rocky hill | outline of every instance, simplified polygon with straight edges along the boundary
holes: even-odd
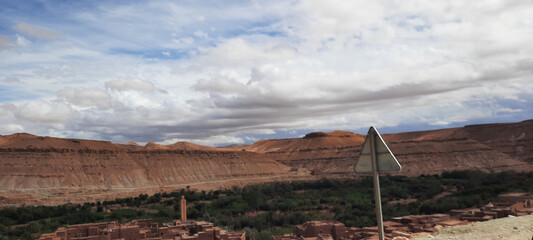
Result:
[[[225,150],[186,143],[179,143],[167,146],[158,146],[152,143],[144,147],[128,144],[114,144],[110,142],[33,136],[28,134],[14,134],[0,137],[0,204],[21,204],[58,203],[72,201],[76,202],[86,200],[101,200],[118,196],[155,192],[163,189],[182,188],[189,186],[200,186],[204,188],[217,188],[222,186],[261,181],[270,181],[297,175],[287,166],[265,157],[264,154],[231,150]]]
[[[159,145],[152,142],[143,147],[133,143],[119,144],[103,141],[41,137],[23,133],[0,136],[0,205],[17,204],[52,204],[93,200],[101,200],[123,196],[129,196],[191,186],[195,188],[208,189],[266,181],[305,179],[327,176],[353,176],[353,169],[365,136],[345,131],[336,131],[328,133],[309,133],[304,138],[261,140],[251,145],[217,148],[181,142],[170,145]],[[403,167],[402,175],[438,174],[444,171],[467,169],[474,169],[486,171],[501,171],[506,170],[533,171],[533,120],[516,123],[474,125],[458,128],[382,135]]]
[[[516,123],[474,125],[457,128],[427,131],[409,132],[393,134],[384,134],[383,137],[403,167],[401,175],[415,176],[422,174],[436,174],[446,171],[462,169],[474,169],[488,171],[519,170],[529,171],[533,170],[533,120]],[[264,153],[267,157],[278,161],[292,167],[301,167],[309,169],[314,173],[327,175],[338,174],[344,175],[353,173],[353,169],[365,136],[348,132],[335,131],[330,133],[311,133],[302,138],[266,140],[259,141],[245,148],[246,150]]]
[[[284,139],[262,140],[244,148],[248,151],[253,151],[265,154],[269,158],[273,159],[292,167],[305,168],[313,172],[313,174],[349,174],[353,173],[353,168],[356,158],[358,157],[361,146],[364,142],[366,136],[354,133],[343,131],[336,131],[328,133],[318,132],[308,134],[302,138]]]

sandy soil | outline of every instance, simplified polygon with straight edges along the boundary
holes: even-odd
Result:
[[[484,240],[502,239],[509,240],[529,240],[533,239],[533,215],[529,215],[527,216],[502,218],[484,222],[476,222],[468,225],[448,227],[443,228],[429,236],[413,238],[417,240],[442,240],[446,239],[453,240],[451,239]]]

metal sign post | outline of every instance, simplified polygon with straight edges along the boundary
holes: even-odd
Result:
[[[364,143],[361,149],[360,156],[356,164],[355,170],[356,174],[359,173],[365,175],[372,173],[373,177],[374,188],[376,209],[376,215],[379,238],[380,240],[384,240],[384,234],[381,201],[379,182],[379,173],[384,172],[396,172],[401,170],[401,166],[396,159],[388,147],[375,127],[371,126]]]
[[[374,194],[375,196],[375,207],[378,231],[379,238],[380,240],[384,240],[384,234],[382,214],[381,201],[379,182],[379,173],[377,168],[376,155],[375,141],[375,137],[374,135],[370,135],[371,156],[373,173]]]

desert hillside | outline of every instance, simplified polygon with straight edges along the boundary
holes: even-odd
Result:
[[[129,196],[190,186],[203,189],[211,189],[264,181],[291,180],[333,176],[352,177],[354,164],[366,136],[344,131],[334,131],[329,133],[309,133],[304,138],[261,140],[251,145],[228,148],[217,148],[182,142],[169,145],[159,145],[152,142],[143,147],[133,143],[118,144],[105,141],[55,138],[36,136],[24,133],[0,136],[0,205],[13,204],[51,204],[109,199],[119,196]],[[403,167],[402,175],[414,176],[422,174],[436,174],[446,171],[468,169],[488,171],[502,171],[506,170],[533,171],[533,120],[516,123],[476,125],[450,129],[389,134],[382,135]]]
[[[181,143],[165,146],[150,143],[143,147],[130,144],[114,144],[110,142],[33,136],[29,134],[14,134],[0,137],[0,201],[5,204],[14,203],[24,203],[29,204],[54,202],[58,203],[72,201],[107,199],[115,194],[135,194],[158,191],[164,189],[181,188],[200,185],[204,188],[215,188],[227,185],[279,179],[297,174],[301,176],[306,174],[291,172],[289,167],[267,158],[262,154],[235,150],[231,151],[185,143]]]
[[[358,156],[361,146],[364,142],[366,136],[354,133],[343,131],[334,131],[329,133],[318,132],[310,133],[302,138],[284,139],[262,140],[244,148],[248,151],[253,151],[263,153],[268,157],[292,167],[305,168],[317,174],[342,174],[353,173],[353,167]]]
[[[384,134],[383,137],[403,167],[401,175],[415,176],[422,174],[436,174],[446,171],[462,169],[474,169],[488,171],[519,170],[533,171],[533,120],[516,123],[474,125],[457,128],[427,131],[409,132],[393,134]],[[259,141],[245,148],[246,150],[260,152],[273,159],[293,167],[302,167],[319,174],[351,174],[365,136],[348,132],[335,131],[330,133],[311,133],[302,138],[265,140]]]

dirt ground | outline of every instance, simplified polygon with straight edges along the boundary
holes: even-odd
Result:
[[[533,215],[527,215],[529,216],[514,217],[512,216],[484,222],[477,222],[461,226],[445,227],[429,236],[413,238],[417,240],[445,240],[443,239],[452,240],[457,240],[461,239],[472,240],[491,240],[495,239],[516,240],[533,240]]]

